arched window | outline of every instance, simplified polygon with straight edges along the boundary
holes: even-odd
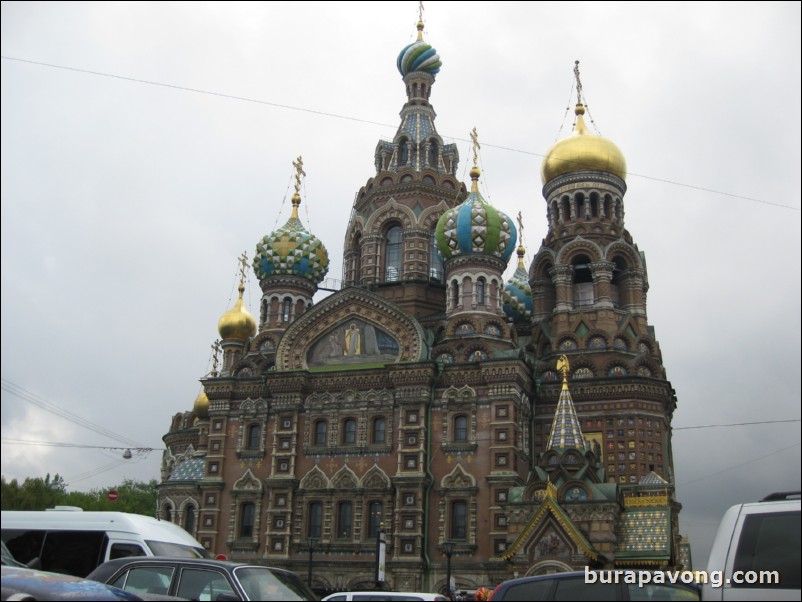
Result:
[[[454,418],[454,432],[453,441],[458,442],[466,442],[468,439],[468,420],[467,416],[463,415],[459,415]]]
[[[261,425],[255,424],[249,427],[248,434],[247,449],[260,449],[261,429]]]
[[[173,509],[171,505],[168,504],[164,506],[164,517],[167,522],[172,522],[173,520]]]
[[[283,322],[289,322],[291,313],[292,302],[290,298],[285,298],[283,302],[282,317]]]
[[[373,424],[372,441],[375,444],[384,444],[386,440],[386,421],[384,417],[378,417],[373,420]]]
[[[307,529],[308,537],[320,538],[321,536],[323,510],[321,502],[311,502],[308,507],[309,515]]]
[[[317,446],[321,446],[326,445],[327,435],[327,422],[324,420],[319,420],[315,422],[315,433],[314,444]]]
[[[398,226],[393,226],[388,231],[386,237],[385,270],[385,279],[388,281],[397,281],[400,279],[401,269],[402,247],[402,229]]]
[[[437,166],[438,149],[436,141],[431,141],[429,146],[428,159],[428,163],[429,167],[437,169],[438,165]]]
[[[195,525],[195,519],[196,515],[194,505],[188,505],[185,510],[184,528],[190,535],[194,535]]]
[[[251,502],[246,502],[241,505],[240,510],[239,533],[239,538],[249,538],[253,536],[255,517],[255,504]]]
[[[351,418],[344,420],[343,425],[342,443],[347,445],[356,443],[356,420]]]
[[[367,534],[369,538],[375,538],[379,531],[383,518],[383,503],[378,501],[372,501],[368,507],[369,511],[368,524],[368,532]]]
[[[355,284],[359,284],[361,280],[361,237],[358,233],[354,239],[352,248],[353,254],[353,281]]]
[[[484,305],[485,301],[485,294],[486,282],[484,278],[480,277],[476,283],[476,303],[479,305]]]
[[[463,540],[467,539],[467,506],[466,502],[461,500],[452,502],[451,509],[451,521],[450,525],[451,539],[456,540]]]
[[[572,262],[573,272],[573,292],[574,308],[587,307],[594,305],[594,286],[590,263],[590,259],[584,255],[580,255]]]
[[[443,259],[439,252],[434,233],[432,233],[430,237],[430,278],[432,281],[441,282],[443,281]]]
[[[409,148],[407,139],[402,139],[399,144],[399,165],[405,165],[409,160]]]
[[[337,538],[350,538],[352,533],[352,506],[351,502],[340,502],[338,509]]]
[[[457,281],[453,280],[451,283],[451,304],[452,310],[458,306],[459,298],[459,286]]]

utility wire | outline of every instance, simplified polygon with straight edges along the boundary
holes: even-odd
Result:
[[[726,424],[701,425],[695,426],[673,427],[672,431],[708,428],[742,426],[751,425],[766,424],[785,423],[793,423],[802,421],[801,419],[789,419],[785,420],[761,421]]]
[[[3,390],[46,411],[87,429],[122,443],[130,447],[135,447],[140,448],[145,447],[139,442],[94,423],[72,412],[65,410],[50,402],[42,397],[28,391],[5,378],[2,378],[1,386]]]
[[[136,78],[43,62],[2,55],[1,59],[104,77],[201,94],[209,95],[227,99],[253,103],[290,110],[308,113],[388,128],[396,128],[396,125],[350,116],[241,96]],[[675,186],[683,187],[710,193],[795,211],[802,211],[802,208],[722,191],[672,180],[628,172],[627,176],[642,178]],[[483,142],[483,146],[544,158],[544,154]],[[468,143],[467,139],[456,137],[452,139]]]

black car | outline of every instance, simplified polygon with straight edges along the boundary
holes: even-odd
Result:
[[[624,571],[617,571],[619,578],[615,578],[616,571],[603,571],[599,573],[590,573],[597,577],[593,582],[586,578],[586,573],[582,571],[535,576],[514,579],[503,582],[495,588],[489,599],[494,602],[503,601],[575,600],[590,601],[641,601],[654,600],[677,601],[700,600],[700,589],[696,584],[672,583],[648,583],[642,584],[625,582]],[[598,577],[605,572],[604,582]],[[632,571],[636,576],[639,571]]]
[[[167,595],[190,600],[214,601],[259,600],[304,601],[318,599],[312,590],[294,573],[286,570],[251,564],[204,559],[147,557],[128,557],[109,561],[99,566],[87,578],[103,582],[133,593]]]

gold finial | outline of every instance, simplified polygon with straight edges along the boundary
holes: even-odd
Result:
[[[562,355],[557,361],[556,367],[557,371],[562,373],[563,381],[563,387],[566,388],[567,386],[567,378],[570,367],[568,359],[566,355]]]
[[[240,279],[239,292],[241,298],[243,294],[245,289],[244,283],[246,276],[247,257],[247,253],[245,250],[240,257],[240,266],[239,270],[240,274]]]
[[[470,134],[472,143],[473,161],[473,166],[470,172],[470,176],[472,180],[472,192],[478,192],[478,179],[481,173],[481,172],[478,166],[478,152],[480,148],[480,145],[478,141],[478,135],[476,127],[474,127]]]
[[[219,363],[218,356],[221,348],[219,339],[215,340],[211,347],[213,351],[213,368],[210,376],[217,377],[218,375],[218,367]]]
[[[548,480],[546,488],[546,496],[551,498],[557,501],[558,495],[557,488],[551,480]]]
[[[525,249],[523,241],[523,231],[524,229],[521,210],[520,209],[517,215],[517,220],[519,231],[519,245],[517,249],[518,261],[518,268],[522,268],[525,269],[524,262]]]
[[[417,41],[423,41],[423,31],[424,27],[423,16],[423,1],[421,0],[419,3],[419,20],[417,24],[417,28],[418,32],[417,37]]]
[[[300,193],[299,193],[301,186],[301,177],[306,175],[303,169],[303,161],[301,156],[299,155],[296,160],[292,164],[296,171],[295,178],[295,192],[292,198],[292,203],[293,207],[292,214],[292,218],[298,219],[298,207],[301,201]]]

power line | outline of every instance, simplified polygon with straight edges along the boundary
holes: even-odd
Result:
[[[724,473],[759,461],[772,456],[783,452],[792,448],[800,445],[800,441],[791,445],[774,451],[767,454],[737,465],[730,467],[684,483],[678,484],[677,487],[680,487],[688,485],[701,481],[706,480],[710,478]]]
[[[765,424],[786,423],[793,423],[802,421],[801,419],[787,419],[785,420],[759,421],[725,424],[721,424],[701,425],[695,426],[673,427],[672,431],[708,428],[741,426],[752,425]]]
[[[116,447],[96,445],[90,445],[61,442],[36,441],[19,439],[1,438],[0,442],[9,444],[28,445],[54,447],[92,449],[99,449],[115,451],[129,451],[143,453],[149,453],[155,451],[164,451],[164,448],[136,447]]]
[[[123,443],[129,447],[145,447],[139,442],[94,423],[72,412],[65,410],[50,402],[44,398],[28,391],[5,378],[2,378],[1,386],[3,390],[24,400],[46,411],[87,429],[107,437]]]
[[[284,109],[308,113],[328,117],[394,129],[396,125],[345,115],[236,95],[147,80],[67,66],[1,55],[2,59],[103,77],[112,78],[137,83],[173,89],[182,91],[259,104]],[[642,178],[662,183],[716,194],[795,211],[801,211],[801,208],[695,185],[680,182],[672,180],[628,172],[627,176]],[[544,154],[483,142],[483,146],[544,158]],[[447,136],[463,142],[469,142],[466,138]]]

